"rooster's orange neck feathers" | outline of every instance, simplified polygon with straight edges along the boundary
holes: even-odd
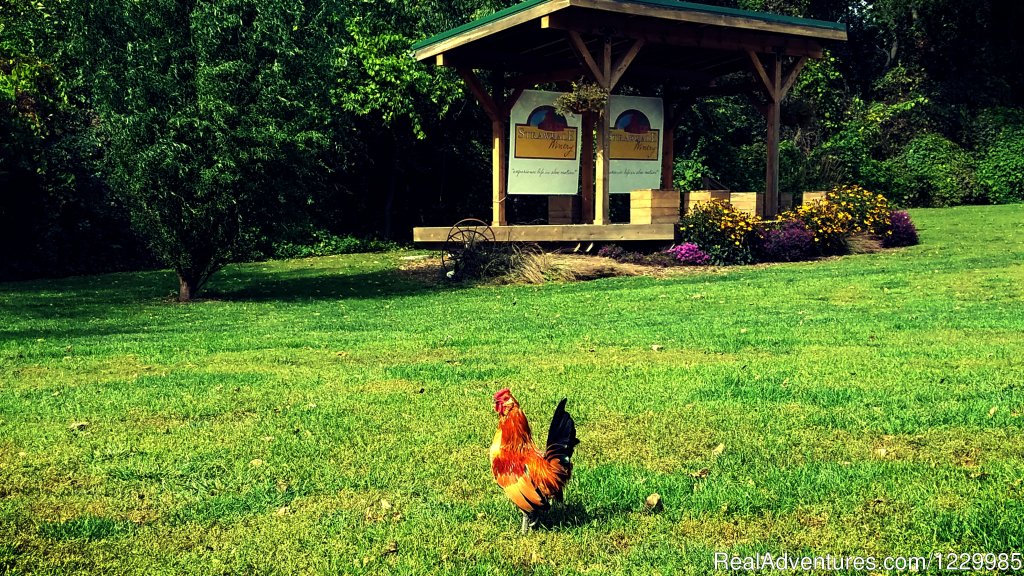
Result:
[[[532,436],[530,426],[524,414],[518,406],[513,406],[499,421],[499,428],[501,435],[501,445],[511,447],[518,447],[528,445],[533,445]]]

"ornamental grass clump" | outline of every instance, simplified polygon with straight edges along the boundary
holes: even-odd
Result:
[[[892,211],[890,215],[888,229],[881,234],[881,238],[882,246],[886,248],[909,246],[919,244],[919,239],[918,234],[915,226],[911,220],[909,214],[905,211]]]
[[[786,220],[772,227],[765,226],[761,228],[758,249],[759,260],[766,262],[795,262],[809,259],[815,255],[815,250],[814,234],[809,230],[804,222],[799,220]]]
[[[697,244],[709,257],[709,263],[717,265],[749,264],[754,261],[753,248],[757,242],[760,219],[738,210],[729,203],[717,200],[712,200],[694,205],[681,220],[678,229],[677,242]]]
[[[673,257],[682,265],[700,266],[709,264],[711,257],[697,245],[691,242],[687,242],[670,248],[665,252]]]

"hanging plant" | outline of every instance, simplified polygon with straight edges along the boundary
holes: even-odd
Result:
[[[562,115],[575,114],[581,114],[587,112],[600,112],[605,108],[608,98],[608,92],[596,84],[583,82],[578,84],[574,82],[571,91],[560,95],[556,98],[554,104],[556,112]]]

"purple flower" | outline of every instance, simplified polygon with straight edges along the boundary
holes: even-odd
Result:
[[[912,222],[909,215],[906,211],[893,211],[890,216],[890,223],[889,228],[882,236],[882,245],[887,248],[892,247],[898,247],[915,245],[919,243],[919,239],[916,228]]]
[[[688,242],[669,248],[666,252],[670,254],[678,260],[681,264],[688,265],[704,265],[708,264],[711,257],[694,243]]]
[[[797,220],[789,220],[784,222],[777,228],[766,228],[761,230],[760,256],[763,261],[774,262],[791,262],[805,260],[812,255],[814,248],[814,234],[809,230],[804,222]]]

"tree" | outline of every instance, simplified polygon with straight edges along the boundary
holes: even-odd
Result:
[[[142,4],[125,0],[83,8],[82,21],[96,65],[91,74],[103,137],[107,145],[106,170],[109,183],[129,211],[133,228],[144,238],[158,259],[178,272],[180,301],[191,301],[220,267],[241,254],[301,202],[303,184],[325,178],[321,157],[331,141],[327,130],[328,83],[334,48],[331,35],[343,12],[326,1],[298,3],[281,0],[159,0]]]

